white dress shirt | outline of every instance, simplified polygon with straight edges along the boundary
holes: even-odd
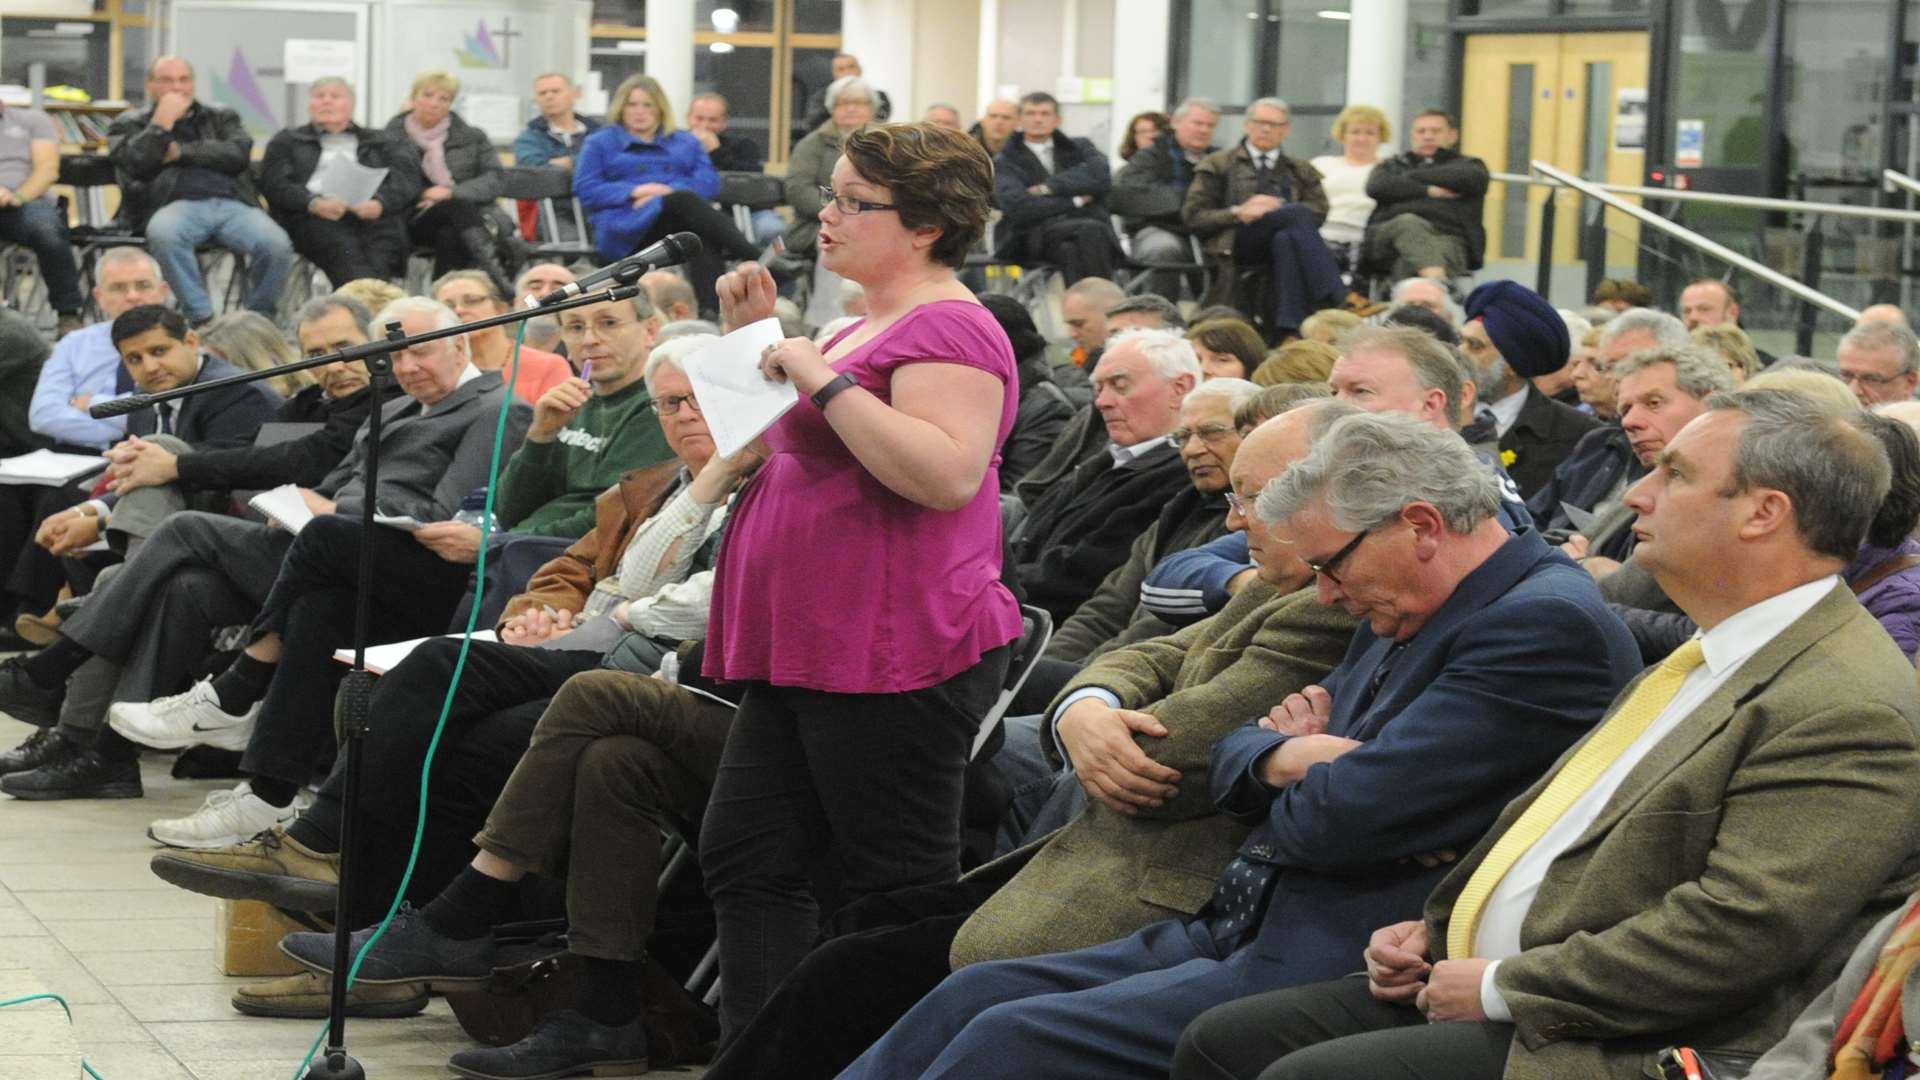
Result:
[[[1040,142],[1026,141],[1026,148],[1034,154],[1048,174],[1052,175],[1056,170],[1054,159],[1054,143],[1050,140]]]
[[[1170,442],[1170,436],[1161,436],[1136,443],[1129,446],[1122,446],[1112,443],[1107,444],[1115,468],[1128,464],[1155,449]]]
[[[1517,421],[1527,396],[1527,386],[1524,381],[1520,390],[1491,402],[1488,407],[1495,417],[1497,437],[1503,437]]]
[[[1482,1007],[1491,1021],[1511,1022],[1513,1014],[1494,983],[1499,960],[1521,953],[1521,928],[1550,865],[1589,828],[1634,767],[1682,721],[1724,685],[1750,657],[1805,614],[1840,582],[1838,575],[1829,575],[1753,604],[1696,637],[1700,640],[1705,662],[1688,674],[1675,696],[1647,728],[1510,868],[1483,905],[1471,955],[1496,961],[1485,970],[1481,984]]]

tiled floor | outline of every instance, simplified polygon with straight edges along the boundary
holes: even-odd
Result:
[[[149,820],[191,812],[217,784],[169,778],[170,756],[148,755],[143,765],[144,799],[35,803],[0,797],[0,1001],[47,990],[62,995],[74,1009],[70,1028],[56,1003],[42,1001],[0,1009],[0,1078],[7,1080],[73,1080],[81,1057],[105,1080],[292,1080],[322,1023],[243,1017],[227,1004],[234,987],[254,980],[224,977],[214,967],[214,901],[167,886],[147,870],[154,846],[143,833]],[[406,1019],[350,1022],[349,1046],[372,1080],[437,1080],[450,1076],[443,1063],[452,1052],[472,1046],[438,997],[423,1015]],[[0,715],[0,749],[18,744],[32,729]]]

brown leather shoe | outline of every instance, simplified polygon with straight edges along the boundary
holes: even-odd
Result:
[[[21,614],[17,617],[14,625],[15,633],[24,640],[37,647],[44,647],[53,643],[58,637],[57,629],[63,620],[55,609],[51,609],[42,615]]]
[[[1348,311],[1364,319],[1387,309],[1388,305],[1371,299],[1357,292],[1350,292],[1341,305],[1341,309]]]
[[[250,1016],[302,1019],[325,1019],[329,1013],[330,979],[309,971],[268,982],[241,987],[231,998],[231,1004],[237,1011]],[[426,983],[405,983],[374,985],[357,982],[348,989],[346,1014],[358,1018],[393,1018],[411,1016],[423,1010],[430,1001]]]
[[[276,828],[262,833],[241,844],[210,850],[167,849],[154,855],[149,865],[155,874],[169,883],[200,894],[234,900],[256,900],[293,911],[329,911],[335,908],[341,856],[314,852]]]

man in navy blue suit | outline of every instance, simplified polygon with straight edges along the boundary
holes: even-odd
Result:
[[[1316,571],[1322,602],[1339,604],[1363,620],[1343,663],[1320,685],[1295,695],[1215,747],[1211,785],[1218,806],[1257,825],[1216,883],[1213,902],[1196,919],[1156,923],[1127,938],[1074,952],[972,965],[950,976],[842,1075],[850,1078],[1038,1076],[1165,1077],[1183,1026],[1210,1006],[1256,993],[1356,972],[1369,936],[1378,925],[1415,918],[1452,856],[1471,847],[1507,802],[1536,779],[1596,721],[1641,665],[1632,637],[1606,607],[1588,575],[1531,530],[1512,533],[1499,520],[1500,484],[1456,435],[1409,416],[1346,415],[1312,437],[1313,452],[1264,489],[1256,508]]]

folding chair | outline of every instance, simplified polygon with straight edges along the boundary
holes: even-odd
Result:
[[[503,169],[502,193],[505,198],[532,202],[538,209],[535,240],[529,247],[527,254],[530,259],[570,262],[581,259],[596,260],[598,256],[586,215],[572,189],[572,174],[570,170],[550,167],[517,167]],[[568,210],[568,218],[562,219],[557,209],[562,205]],[[562,229],[563,221],[571,226],[570,235]]]

